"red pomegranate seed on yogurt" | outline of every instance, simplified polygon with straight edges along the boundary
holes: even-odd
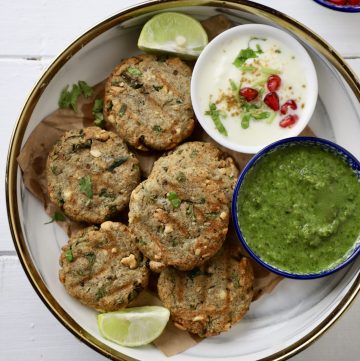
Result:
[[[283,104],[280,109],[281,114],[285,115],[288,111],[288,109],[289,107],[294,110],[295,110],[297,109],[297,105],[295,101],[291,99],[290,99]]]
[[[290,127],[296,123],[298,119],[298,116],[294,114],[292,115],[288,115],[280,121],[279,125],[281,126],[279,127],[285,128]]]
[[[267,87],[270,92],[274,92],[278,90],[280,88],[281,82],[281,78],[277,75],[270,75],[267,81]]]
[[[258,95],[258,91],[255,89],[249,87],[245,87],[241,89],[240,89],[239,93],[243,98],[244,96],[245,100],[249,102],[255,99]]]
[[[275,111],[278,111],[280,106],[279,103],[279,98],[277,93],[275,92],[270,92],[266,94],[264,98],[264,103],[270,108]]]

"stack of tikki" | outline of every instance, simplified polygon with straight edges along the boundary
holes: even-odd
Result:
[[[191,68],[178,58],[160,58],[153,55],[141,55],[124,60],[116,67],[106,83],[104,101],[105,126],[115,132],[94,127],[72,130],[65,133],[49,154],[47,164],[47,180],[50,199],[72,220],[87,226],[72,235],[62,250],[60,261],[60,279],[68,293],[86,305],[101,311],[113,311],[127,306],[148,283],[150,272],[160,273],[158,280],[158,294],[165,307],[169,308],[172,319],[178,328],[203,336],[211,336],[227,330],[242,317],[248,309],[253,295],[253,273],[249,259],[242,256],[239,243],[227,239],[232,195],[239,172],[232,158],[224,153],[211,143],[194,141],[181,144],[194,130],[194,118],[189,94]],[[149,150],[171,150],[163,155],[154,163],[149,177],[140,183],[140,162],[128,148],[127,144],[136,152],[142,151],[142,159],[151,161],[155,154]],[[129,206],[128,226],[118,222],[120,211],[124,215]]]

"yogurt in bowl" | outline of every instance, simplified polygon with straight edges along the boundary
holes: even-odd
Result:
[[[194,68],[191,84],[191,95],[194,111],[200,123],[206,132],[219,143],[228,148],[245,153],[255,153],[276,140],[298,135],[308,123],[315,108],[318,92],[317,76],[311,58],[299,42],[287,33],[271,26],[256,24],[249,24],[232,28],[219,35],[202,52]]]

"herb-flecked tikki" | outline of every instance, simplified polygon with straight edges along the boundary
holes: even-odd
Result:
[[[146,265],[146,260],[137,249],[134,237],[126,226],[120,223],[110,222],[105,222],[99,228],[92,226],[79,231],[73,235],[62,249],[60,260],[61,267],[59,277],[67,292],[84,304],[103,312],[114,311],[126,307],[131,300],[148,284],[149,271]]]
[[[103,130],[97,127],[91,127],[79,130],[71,130],[65,133],[49,154],[47,164],[47,177],[49,194],[51,201],[59,206],[66,216],[74,220],[95,224],[111,219],[127,205],[132,191],[140,181],[140,174],[139,163],[136,157],[128,151],[126,144],[114,133]]]

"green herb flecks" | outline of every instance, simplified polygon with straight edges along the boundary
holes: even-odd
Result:
[[[136,79],[132,78],[131,74],[126,71],[125,70],[122,74],[121,72],[121,77],[127,85],[128,84],[131,88],[136,89],[138,89],[142,87],[144,85]]]
[[[184,173],[183,172],[179,172],[176,176],[176,180],[181,183],[185,182],[186,181],[186,177]]]
[[[74,258],[73,254],[71,249],[68,249],[65,253],[65,258],[66,258],[68,262],[73,262]]]
[[[268,41],[266,40],[268,39],[259,37],[253,36],[249,39],[248,44],[248,48],[251,48],[252,46],[252,42],[257,41]],[[259,54],[263,53],[263,51],[258,43],[256,45],[256,49]]]
[[[116,196],[112,193],[108,192],[109,191],[105,188],[103,188],[100,190],[99,197],[111,198],[114,199],[115,197]]]
[[[196,218],[194,210],[194,205],[192,203],[188,203],[186,207],[186,215],[190,217],[191,221],[194,222],[196,221]]]
[[[241,126],[244,130],[245,129],[249,128],[251,116],[249,113],[247,113],[243,115],[241,119]]]
[[[121,165],[126,162],[129,158],[130,157],[123,157],[119,158],[115,160],[114,161],[107,169],[109,171],[113,171],[113,170]]]
[[[257,58],[257,52],[250,48],[246,48],[241,50],[233,62],[233,65],[237,67],[237,68],[241,68],[245,63],[248,59],[255,58]]]
[[[89,263],[90,268],[92,268],[96,260],[96,256],[94,252],[89,252],[84,255],[85,257]]]
[[[205,115],[207,115],[211,117],[218,131],[225,136],[229,135],[228,134],[226,129],[222,123],[220,116],[220,112],[217,108],[216,104],[214,103],[210,103],[209,106],[209,110],[205,112]]]
[[[154,90],[158,92],[159,91],[164,87],[161,85],[153,85]]]
[[[83,176],[79,181],[80,191],[83,193],[90,199],[93,197],[92,182],[91,178],[88,174],[87,176]]]
[[[256,67],[252,66],[248,66],[244,65],[242,66],[241,66],[240,70],[244,72],[252,72],[256,70]]]
[[[162,126],[156,125],[155,124],[152,128],[153,131],[157,132],[161,132],[164,130],[160,127]]]
[[[95,295],[96,300],[98,301],[106,295],[106,292],[104,287],[100,287],[97,291]]]
[[[118,114],[119,117],[123,117],[124,116],[127,109],[127,106],[124,102],[121,106],[119,111]]]
[[[208,220],[211,219],[215,219],[219,217],[219,212],[210,212],[205,214],[205,218]]]
[[[92,86],[91,88],[85,81],[81,81],[81,79],[78,83],[80,89],[82,94],[87,98],[91,96],[92,96],[93,92]]]
[[[241,101],[241,100],[239,92],[241,87],[241,84],[236,84],[234,80],[230,79],[229,80],[230,84],[233,95],[236,100],[240,105]]]
[[[262,120],[270,117],[271,113],[267,111],[263,111],[265,112],[255,113],[255,112],[251,114],[251,117],[257,120]]]
[[[70,107],[71,95],[70,91],[68,91],[69,86],[67,85],[61,92],[60,97],[58,103],[59,107],[62,108],[68,108]]]
[[[142,74],[142,72],[138,69],[134,67],[128,67],[127,70],[128,73],[134,76],[141,76]]]
[[[267,67],[261,67],[261,72],[264,74],[270,75],[277,74],[281,74],[282,72],[281,70]]]
[[[233,273],[231,276],[231,280],[233,284],[234,288],[238,288],[240,287],[240,283],[239,276],[237,274]]]
[[[51,220],[43,224],[49,224],[55,222],[53,221],[60,222],[64,222],[66,219],[63,213],[56,211],[51,218]]]
[[[181,201],[176,192],[168,192],[166,196],[169,201],[173,207],[174,208],[179,208],[181,204]]]
[[[86,149],[91,148],[92,142],[92,140],[91,139],[87,139],[85,142],[74,144],[72,146],[72,151],[75,152],[76,152],[82,149]]]
[[[103,100],[101,99],[95,99],[92,110],[92,113],[94,117],[94,124],[99,127],[103,128],[104,126],[103,107]]]

